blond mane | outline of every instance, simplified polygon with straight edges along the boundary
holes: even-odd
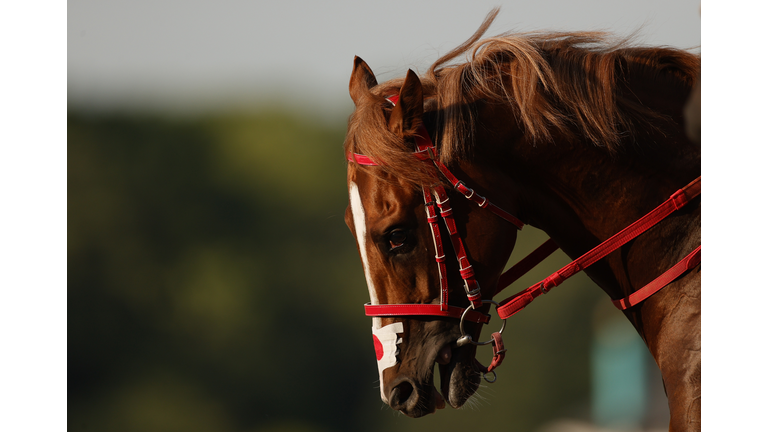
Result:
[[[423,87],[426,111],[434,111],[437,116],[439,136],[432,137],[439,149],[441,159],[446,165],[469,156],[474,143],[473,132],[476,121],[470,102],[481,99],[495,103],[506,103],[512,108],[519,126],[530,142],[551,141],[554,136],[590,141],[612,152],[617,151],[622,141],[641,125],[646,126],[661,115],[645,107],[632,95],[625,95],[621,88],[630,67],[661,79],[670,80],[690,88],[700,69],[700,56],[674,48],[632,46],[629,38],[618,40],[603,32],[508,33],[480,40],[498,13],[497,9],[490,13],[478,31],[467,41],[436,61],[420,79]],[[387,129],[388,113],[392,106],[384,98],[398,93],[404,79],[394,79],[372,88],[370,97],[359,103],[350,119],[345,151],[366,154],[384,165],[386,171],[407,177],[418,184],[435,182],[434,172],[422,163],[415,162],[409,154],[413,146]],[[468,56],[467,62],[455,64],[450,62],[463,54]]]

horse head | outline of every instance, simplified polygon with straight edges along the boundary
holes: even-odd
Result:
[[[433,113],[425,112],[425,98],[421,80],[410,70],[404,80],[398,80],[399,88],[384,84],[379,86],[371,70],[364,61],[356,57],[350,84],[350,93],[356,108],[350,119],[346,148],[369,153],[376,146],[388,146],[384,151],[402,152],[409,167],[398,169],[396,163],[359,163],[353,159],[348,163],[347,180],[350,200],[344,219],[357,241],[372,305],[448,305],[455,310],[467,308],[470,304],[465,291],[467,267],[451,257],[457,256],[453,241],[445,241],[439,247],[434,237],[451,238],[450,228],[433,223],[436,215],[428,213],[440,200],[433,188],[440,182],[435,169],[412,157],[415,141],[421,132],[437,126],[429,120]],[[458,316],[399,315],[374,317],[372,330],[379,371],[381,400],[410,417],[419,417],[444,407],[446,400],[454,409],[461,406],[477,391],[482,375],[475,360],[476,344],[456,344],[462,333]],[[452,202],[456,234],[463,240],[462,246],[471,263],[470,272],[482,291],[481,298],[492,298],[497,280],[514,245],[516,231],[513,226],[468,201],[456,199]],[[480,337],[481,325],[465,321],[463,330],[476,341]],[[440,374],[439,388],[434,381],[435,362]],[[451,212],[441,202],[440,212]],[[489,305],[485,304],[478,310],[487,311]],[[422,177],[433,183],[414,180]],[[472,167],[455,167],[468,171]]]

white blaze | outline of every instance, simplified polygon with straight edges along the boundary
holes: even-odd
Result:
[[[371,301],[374,306],[379,304],[369,268],[366,245],[366,233],[365,214],[357,185],[351,181],[349,194],[350,196],[350,204],[352,211],[355,230],[360,253],[364,269],[365,276]],[[381,327],[381,318],[373,317],[374,327],[377,329]]]
[[[381,397],[386,404],[387,399],[384,393],[383,382],[383,371],[397,364],[396,356],[400,353],[398,345],[402,342],[402,338],[397,337],[397,333],[403,333],[402,323],[396,323],[383,327],[381,318],[373,316],[373,324],[372,331],[374,336],[381,344],[382,351],[381,358],[377,352],[377,363],[379,371],[379,377]],[[357,184],[350,181],[349,191],[350,205],[352,212],[356,236],[362,261],[366,280],[372,305],[378,305],[379,303],[371,276],[369,267],[366,244],[366,236],[367,228],[365,222],[365,214]]]

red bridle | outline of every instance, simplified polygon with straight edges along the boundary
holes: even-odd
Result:
[[[700,194],[701,190],[701,176],[671,195],[669,199],[637,221],[540,282],[498,303],[481,299],[481,291],[453,217],[450,199],[443,186],[436,186],[431,189],[422,187],[427,216],[434,242],[440,282],[440,304],[407,304],[365,305],[366,316],[375,317],[412,316],[436,316],[460,319],[462,337],[456,342],[459,346],[469,343],[480,345],[493,343],[496,348],[492,364],[486,370],[490,372],[503,361],[504,351],[500,331],[493,334],[490,341],[479,343],[472,341],[472,337],[463,333],[463,321],[488,324],[490,316],[479,311],[483,303],[496,303],[498,316],[503,320],[518,312],[540,295],[559,285],[566,279],[583,270],[644,232]],[[519,219],[495,205],[462,182],[438,159],[436,150],[425,127],[420,125],[416,138],[416,150],[413,154],[417,159],[434,165],[437,169],[465,198],[490,211],[521,229],[525,225]],[[640,303],[700,263],[701,245],[652,282],[624,299],[613,300],[614,306],[623,310]],[[438,223],[438,212],[442,219],[450,237],[470,304],[467,308],[448,305],[448,284],[442,238]],[[559,248],[550,238],[530,254],[500,276],[494,295],[500,292],[542,261]],[[347,159],[360,165],[377,166],[377,162],[364,155],[349,153]],[[394,105],[398,102],[399,96],[395,95],[386,99]]]

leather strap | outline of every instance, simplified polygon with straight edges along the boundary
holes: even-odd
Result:
[[[637,221],[594,248],[542,281],[502,301],[497,309],[499,316],[503,319],[510,317],[524,308],[540,295],[547,292],[553,287],[560,285],[563,281],[589,266],[638,236],[675,211],[681,208],[701,192],[701,175],[685,187],[675,192],[663,203]]]
[[[481,363],[475,359],[475,363],[476,367],[482,374],[489,373],[499,366],[500,366],[504,359],[507,349],[505,349],[501,335],[498,331],[491,334],[492,338],[493,353],[493,357],[491,362],[487,368]]]
[[[364,155],[351,153],[347,154],[348,161],[354,162],[360,165],[367,166],[376,166],[381,165],[369,157]]]
[[[464,182],[460,180],[441,162],[439,160],[435,159],[433,163],[443,175],[453,186],[460,193],[467,199],[474,202],[482,208],[486,208],[498,216],[506,220],[514,225],[519,229],[522,229],[525,224],[521,220],[492,203],[484,197],[478,194],[472,189],[467,186]]]
[[[466,294],[468,298],[473,304],[476,309],[482,306],[481,290],[474,276],[474,272],[454,219],[449,197],[442,186],[438,186],[433,189],[439,211],[448,232],[459,266],[459,271],[460,275],[464,281]]]
[[[548,257],[559,248],[552,239],[549,239],[540,246],[512,267],[506,271],[500,276],[494,296],[513,283]]]
[[[682,260],[651,282],[625,298],[617,300],[612,300],[613,304],[620,310],[625,310],[642,302],[673,281],[683,274],[699,265],[701,261],[701,246],[699,246]]]
[[[435,260],[438,266],[440,286],[440,299],[441,311],[446,311],[448,306],[447,303],[449,295],[449,291],[445,259],[446,259],[443,247],[442,236],[438,223],[438,219],[435,202],[433,201],[431,196],[426,188],[422,188],[422,191],[425,203],[425,210],[427,214],[427,220],[429,224],[435,250]]]
[[[465,310],[464,308],[448,305],[444,311],[439,304],[397,304],[375,305],[368,303],[364,305],[366,316],[377,317],[408,316],[436,316],[460,319]],[[486,324],[490,321],[490,315],[474,310],[468,310],[464,319],[471,322]]]

